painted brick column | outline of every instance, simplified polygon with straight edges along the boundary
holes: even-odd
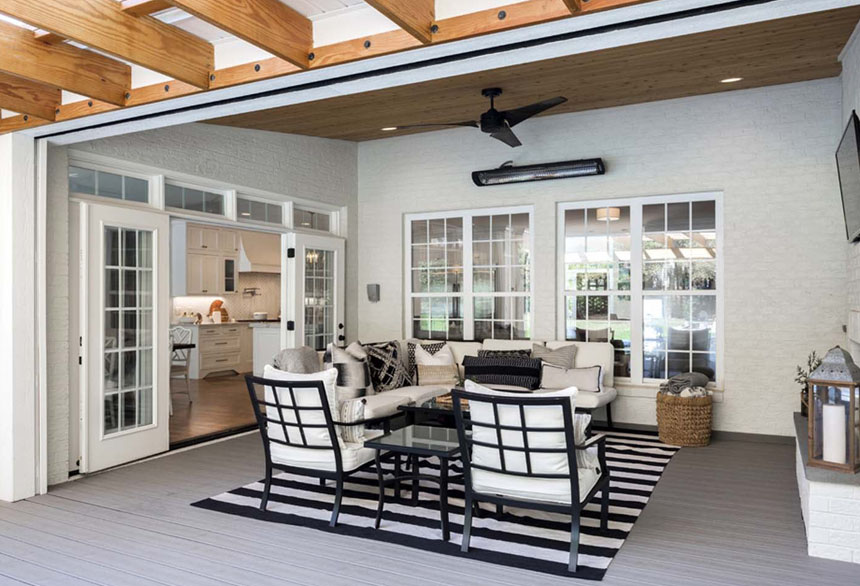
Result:
[[[0,371],[3,383],[0,387],[0,500],[11,501],[26,498],[35,494],[37,473],[37,406],[35,291],[36,268],[34,140],[14,133],[0,136]]]

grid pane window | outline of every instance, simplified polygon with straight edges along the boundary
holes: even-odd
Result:
[[[716,292],[718,284],[716,269],[716,214],[714,201],[649,204],[643,207],[642,233],[643,289],[643,379],[662,379],[690,371],[704,373],[714,382],[716,375],[716,359],[717,327]]]
[[[474,336],[476,340],[491,339],[527,339],[531,337],[531,254],[530,215],[525,213],[472,216],[472,271],[474,302]]]
[[[293,216],[294,222],[294,227],[299,228],[331,232],[331,214],[327,212],[322,212],[303,209],[294,206]]]
[[[425,293],[444,294],[439,296],[413,298],[413,336],[431,339],[463,339],[463,282],[464,277],[463,238],[463,217],[411,221],[412,234],[411,241],[411,274],[413,295]]]
[[[237,204],[238,220],[245,222],[259,222],[280,225],[283,223],[283,205],[281,204],[264,202],[250,199],[239,196],[237,199]]]
[[[416,219],[408,222],[409,238],[409,275],[412,303],[411,334],[419,338],[463,340],[467,336],[478,341],[488,338],[511,339],[529,339],[532,334],[531,238],[530,229],[531,216],[529,212],[487,214],[467,213],[451,217]],[[466,239],[470,229],[472,238]]]
[[[715,383],[718,370],[717,344],[718,340],[717,308],[718,298],[717,203],[715,199],[690,200],[669,197],[640,203],[602,207],[564,209],[562,276],[564,280],[564,331],[567,339],[594,342],[610,342],[615,348],[614,376],[631,378],[634,382],[663,379],[691,371],[704,373]]]
[[[153,408],[152,389],[154,372],[153,353],[153,297],[154,293],[152,231],[133,230],[107,226],[104,230],[104,329],[103,418],[104,434],[108,435],[151,424],[153,420]]]
[[[190,211],[222,216],[225,214],[225,197],[223,194],[210,192],[203,190],[185,187],[169,183],[165,183],[165,207],[174,208]]]
[[[564,222],[565,339],[589,342],[610,342],[615,348],[614,375],[621,377],[631,376],[631,271],[631,206],[620,206],[565,210]]]
[[[305,345],[320,351],[325,350],[328,344],[333,342],[335,332],[334,323],[335,310],[334,281],[335,268],[333,251],[325,250],[308,249],[305,254],[304,330]]]
[[[125,176],[118,174],[72,166],[68,169],[69,190],[71,194],[94,195],[107,198],[144,203],[149,203],[149,180]]]

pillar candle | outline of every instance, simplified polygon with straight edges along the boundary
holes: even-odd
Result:
[[[833,405],[827,404],[823,406],[822,417],[822,459],[831,463],[842,464],[846,464],[846,418],[845,407],[842,405]]]

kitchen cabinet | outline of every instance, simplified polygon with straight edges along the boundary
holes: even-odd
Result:
[[[211,227],[194,224],[187,224],[187,235],[186,246],[188,251],[195,251],[201,253],[218,254],[219,250],[219,235],[220,229]]]
[[[232,293],[237,291],[237,269],[238,259],[235,257],[222,257],[221,260],[221,277],[222,293]]]
[[[221,276],[221,259],[217,256],[189,252],[186,256],[186,295],[217,295],[224,292]]]
[[[235,256],[238,256],[240,247],[240,235],[238,231],[226,229],[220,229],[218,237],[219,250],[223,253]]]
[[[243,372],[243,331],[248,329],[246,325],[233,323],[223,324],[201,324],[192,327],[195,331],[196,346],[191,353],[189,365],[189,376],[193,379],[198,379],[217,372],[233,371],[237,373]]]

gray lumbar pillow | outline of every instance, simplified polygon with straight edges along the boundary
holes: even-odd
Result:
[[[577,349],[575,345],[567,345],[554,350],[549,349],[543,345],[537,344],[533,344],[532,354],[532,358],[540,359],[543,363],[558,366],[565,369],[569,369],[574,367],[574,361]]]
[[[273,358],[273,365],[276,369],[291,373],[302,374],[309,374],[321,371],[319,357],[316,351],[309,347],[304,346],[297,348],[283,349]]]
[[[541,388],[546,389],[563,389],[571,387],[576,387],[579,391],[594,392],[600,392],[601,388],[602,370],[599,365],[585,368],[573,368],[567,369],[551,365],[544,364],[542,368],[541,384]]]

